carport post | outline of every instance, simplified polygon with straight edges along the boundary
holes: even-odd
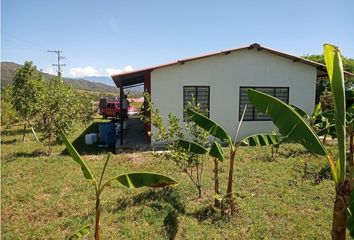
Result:
[[[123,146],[123,93],[124,95],[123,86],[123,82],[121,79],[120,90],[120,146]]]

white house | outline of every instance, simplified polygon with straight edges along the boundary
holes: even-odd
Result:
[[[220,125],[233,136],[242,113],[244,105],[248,103],[247,96],[247,88],[254,88],[275,96],[288,103],[294,104],[309,113],[314,110],[316,81],[327,76],[326,69],[324,65],[265,47],[256,43],[248,46],[181,60],[166,64],[138,70],[131,72],[114,75],[112,77],[116,85],[122,89],[130,86],[144,83],[144,89],[150,93],[153,102],[166,120],[169,113],[175,114],[178,118],[183,119],[183,109],[187,102],[191,100],[192,96],[205,108],[209,110],[209,117]],[[244,121],[240,131],[239,139],[252,134],[270,132],[276,128],[266,115],[257,112],[252,106],[248,105]],[[149,132],[150,126],[146,125],[144,130]]]

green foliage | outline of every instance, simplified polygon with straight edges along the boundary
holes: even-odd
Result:
[[[60,142],[60,135],[62,130],[66,134],[70,131],[72,127],[74,122],[80,118],[81,100],[77,91],[62,81],[61,78],[57,77],[45,82],[44,87],[42,92],[41,90],[40,108],[40,112],[36,122],[37,122],[37,126],[42,132],[45,143],[48,145],[48,153],[51,153],[52,149],[52,145]]]
[[[37,71],[36,66],[31,62],[25,62],[24,66],[17,70],[13,81],[12,96],[12,105],[18,114],[18,115],[24,123],[23,142],[25,139],[25,135],[26,127],[32,117],[33,118],[40,110],[40,100],[44,82],[42,73]]]
[[[280,143],[282,139],[280,135],[274,134],[254,134],[256,135],[252,135],[245,138],[242,142],[248,146],[261,146],[276,145]]]
[[[338,141],[339,160],[336,165],[339,183],[343,183],[345,178],[346,164],[346,113],[345,100],[344,79],[343,68],[339,50],[338,48],[331,45],[326,44],[324,47],[324,53],[327,70],[329,77],[331,88],[333,95],[334,104],[335,120],[336,133]]]
[[[95,177],[94,176],[86,163],[81,157],[76,150],[69,141],[63,132],[61,132],[61,137],[67,149],[73,160],[81,166],[81,171],[82,169],[83,174],[86,179],[96,181]]]
[[[93,120],[93,116],[97,111],[98,110],[94,108],[92,102],[94,98],[95,97],[87,93],[83,92],[78,95],[77,98],[79,98],[78,105],[78,107],[77,107],[80,118],[85,127],[86,128]]]
[[[316,86],[316,102],[319,102],[321,98],[323,102],[323,99],[326,99],[327,104],[331,105],[330,98],[331,95],[329,95],[330,87],[329,81],[321,79],[322,80],[317,81]],[[343,67],[344,71],[354,73],[354,59],[342,56]],[[302,56],[306,59],[314,61],[323,64],[325,64],[325,59],[323,54],[319,55],[308,55]],[[346,89],[353,89],[354,87],[354,77],[350,77],[346,76],[345,79],[345,83]],[[326,108],[326,104],[323,109],[325,110],[329,110],[331,109]]]
[[[18,120],[18,115],[15,109],[12,104],[12,87],[10,86],[5,86],[5,87],[1,89],[1,126],[5,126],[5,127],[9,128],[11,124],[16,123]]]
[[[206,149],[200,145],[196,143],[187,141],[185,140],[178,140],[177,145],[178,143],[178,146],[187,151],[196,154],[205,154],[207,151],[207,149]]]
[[[201,128],[203,129],[211,135],[221,140],[228,140],[229,143],[232,143],[231,137],[229,135],[222,127],[215,123],[207,117],[202,114],[199,113],[187,108],[187,113],[190,119],[197,125]]]
[[[224,153],[222,148],[219,142],[215,141],[212,145],[209,151],[209,155],[213,157],[214,158],[218,159],[219,161],[223,161],[224,159]]]
[[[143,187],[159,188],[160,187],[170,186],[177,185],[176,181],[168,177],[159,174],[153,173],[130,173],[126,174],[120,175],[114,178],[121,184],[131,189]]]
[[[334,162],[328,152],[319,141],[317,136],[297,112],[292,107],[269,95],[250,89],[248,90],[249,100],[259,111],[269,114],[273,122],[279,129],[280,133],[294,140],[299,142],[310,151],[322,155],[326,155],[329,162],[333,178],[336,184],[336,196],[333,211],[332,239],[345,239],[346,235],[345,230],[345,224],[347,217],[346,210],[348,202],[347,202],[352,186],[354,183],[352,177],[348,177],[346,173],[346,121],[345,94],[344,79],[343,68],[339,49],[332,45],[324,44],[324,55],[332,92],[334,105],[334,114],[336,134],[338,141],[338,152],[339,158]],[[349,168],[349,173],[354,170]]]
[[[298,113],[291,107],[277,98],[271,96],[253,89],[249,89],[248,92],[249,99],[253,106],[257,108],[261,112],[269,114],[273,122],[278,128],[280,133],[284,136],[291,140],[297,141],[310,151],[317,154],[322,155],[327,155],[327,150],[323,146],[317,136],[312,129]]]
[[[102,192],[106,186],[110,184],[113,180],[117,180],[121,184],[129,188],[133,188],[148,187],[157,188],[169,186],[173,186],[178,184],[176,181],[166,176],[160,174],[144,172],[130,173],[120,175],[110,179],[103,184],[102,182],[108,163],[111,158],[111,154],[108,154],[104,165],[102,171],[99,182],[96,181],[94,176],[91,172],[89,168],[87,163],[83,160],[76,150],[72,145],[63,132],[61,132],[61,137],[67,148],[73,160],[81,166],[81,169],[85,178],[89,180],[93,180],[95,188],[96,204],[95,239],[98,240],[100,239],[100,224],[101,202],[101,196]]]
[[[173,114],[168,114],[168,120],[167,127],[165,127],[163,119],[158,109],[155,108],[149,95],[145,92],[144,96],[148,104],[148,109],[151,113],[151,118],[144,121],[150,121],[152,125],[157,131],[152,135],[156,141],[166,145],[167,150],[169,150],[167,154],[164,154],[165,158],[173,161],[180,170],[188,175],[189,179],[193,182],[197,189],[200,197],[202,193],[201,189],[202,187],[202,178],[204,159],[200,155],[187,150],[191,147],[200,151],[205,151],[204,148],[208,146],[208,133],[194,123],[191,118],[187,118],[183,125],[181,124],[179,119]],[[193,109],[197,112],[202,115],[207,113],[201,108],[200,104],[196,104],[193,98],[191,103],[190,101],[187,106]],[[192,139],[195,144],[190,144],[182,139]],[[187,136],[183,133],[187,132]]]
[[[90,226],[86,226],[82,228],[76,232],[71,236],[67,239],[70,240],[80,240],[82,239],[89,234],[91,230]]]

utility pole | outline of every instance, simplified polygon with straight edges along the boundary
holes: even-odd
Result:
[[[63,59],[66,57],[61,56],[62,51],[58,49],[59,50],[48,50],[48,52],[52,52],[57,54],[57,64],[52,64],[52,66],[57,66],[58,70],[57,69],[58,77],[61,77],[62,72],[61,68],[62,66],[66,66],[66,64],[62,64],[60,63],[61,59]]]

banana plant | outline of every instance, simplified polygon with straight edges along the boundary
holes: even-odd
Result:
[[[231,136],[219,125],[207,117],[203,115],[188,108],[186,111],[190,119],[197,125],[202,128],[212,136],[216,138],[221,142],[225,142],[228,144],[230,155],[229,173],[228,176],[227,188],[225,197],[229,200],[231,215],[235,215],[236,208],[233,195],[233,186],[234,166],[236,153],[238,149],[245,141],[236,142],[238,135],[245,113],[247,105],[245,107],[243,113],[236,132],[234,140],[232,140]],[[275,138],[272,136],[268,136],[260,135],[258,136],[250,136],[247,142],[254,144],[254,146],[261,146],[270,145],[275,143]],[[218,150],[219,146],[214,146],[216,152]]]
[[[99,180],[95,176],[90,169],[88,165],[81,157],[77,151],[70,142],[67,138],[63,132],[61,132],[61,137],[66,146],[67,150],[74,161],[80,165],[84,177],[92,183],[95,189],[96,204],[95,207],[95,240],[100,240],[100,217],[102,208],[101,203],[101,195],[104,189],[113,181],[118,181],[122,185],[128,188],[132,189],[144,187],[158,188],[168,186],[173,186],[178,184],[176,181],[166,176],[155,173],[144,172],[128,173],[116,176],[108,180],[104,183],[102,182],[108,163],[112,156],[110,152],[106,158]],[[85,227],[73,235],[73,239],[77,239],[84,234],[88,234],[91,228]]]
[[[323,145],[316,134],[306,121],[290,106],[276,98],[261,92],[251,89],[248,90],[248,97],[253,106],[259,111],[268,114],[273,122],[278,128],[280,133],[292,140],[299,142],[309,151],[327,157],[335,185],[336,194],[333,211],[332,234],[332,239],[337,239],[344,240],[346,236],[346,225],[349,194],[353,187],[353,168],[350,174],[346,175],[346,122],[345,117],[346,113],[345,105],[344,82],[343,68],[339,49],[332,45],[324,44],[324,53],[327,70],[333,95],[334,104],[335,124],[336,133],[338,141],[338,159],[334,159]]]
[[[215,195],[220,195],[219,184],[219,161],[223,161],[224,160],[224,156],[222,148],[220,144],[216,141],[213,143],[209,150],[208,150],[202,146],[197,143],[192,142],[181,139],[177,141],[177,145],[186,151],[190,152],[188,153],[203,155],[207,153],[213,158],[214,162],[214,189]],[[195,182],[195,184],[199,190],[202,186],[201,183],[201,174],[198,174],[199,178],[196,179],[200,181]],[[216,207],[218,204],[216,200],[215,205]]]

